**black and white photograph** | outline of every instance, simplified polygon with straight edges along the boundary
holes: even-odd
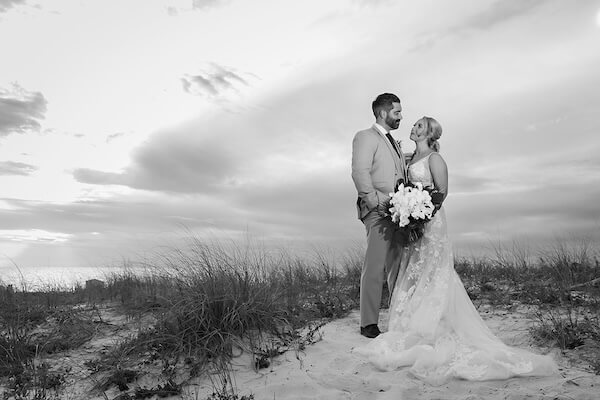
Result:
[[[0,397],[4,400],[228,400],[597,399],[600,379],[600,0],[324,0],[0,0]]]

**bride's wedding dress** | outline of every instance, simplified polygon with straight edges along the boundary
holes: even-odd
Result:
[[[445,213],[443,206],[426,226],[423,237],[405,248],[409,255],[406,271],[401,271],[394,290],[389,311],[389,326],[387,331],[354,352],[365,356],[380,369],[389,370],[410,365],[410,372],[415,376],[435,385],[442,384],[452,377],[471,380],[505,379],[516,376],[550,375],[557,372],[557,367],[551,357],[534,354],[525,350],[506,345],[492,333],[482,320],[467,294],[461,281],[454,269],[452,249],[447,234]],[[409,178],[413,183],[420,182],[425,186],[434,186],[429,167],[429,155],[409,166]]]

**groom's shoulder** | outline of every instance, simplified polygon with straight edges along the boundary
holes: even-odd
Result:
[[[369,127],[369,128],[362,130],[358,131],[355,135],[355,137],[360,137],[371,136],[375,137],[379,134],[372,128],[374,127]]]

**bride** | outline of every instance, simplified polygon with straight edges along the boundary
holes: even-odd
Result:
[[[397,280],[391,301],[388,331],[380,335],[363,347],[354,349],[356,353],[366,356],[374,365],[383,370],[391,370],[408,365],[414,376],[435,385],[442,384],[452,377],[471,380],[505,379],[516,376],[529,376],[550,375],[557,372],[557,367],[552,358],[505,345],[487,327],[470,300],[454,268],[452,250],[447,234],[445,211],[442,206],[425,227],[425,231],[421,239],[407,245],[404,273]],[[424,187],[433,187],[447,196],[448,177],[446,164],[440,154],[438,140],[443,132],[440,125],[434,118],[424,117],[414,124],[409,138],[416,143],[416,149],[408,168],[409,180],[413,183],[421,182]]]

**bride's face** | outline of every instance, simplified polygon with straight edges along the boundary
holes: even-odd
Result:
[[[425,120],[423,119],[419,119],[413,126],[411,130],[410,139],[416,142],[418,142],[426,139],[427,137],[427,124]]]

